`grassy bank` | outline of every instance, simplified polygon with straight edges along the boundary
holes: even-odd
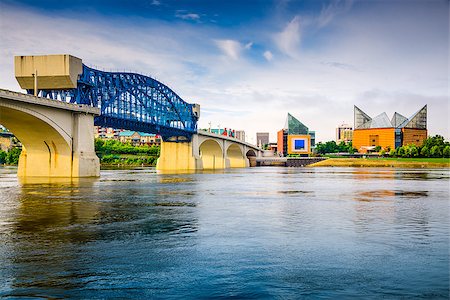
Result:
[[[385,167],[408,168],[450,168],[450,158],[365,158],[331,158],[326,160],[315,163],[308,166],[313,167]]]

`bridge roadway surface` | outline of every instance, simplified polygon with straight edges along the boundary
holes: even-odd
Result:
[[[19,162],[18,175],[26,177],[39,176],[62,177],[82,177],[99,176],[99,161],[95,154],[93,129],[94,123],[94,117],[100,115],[100,109],[86,105],[68,103],[6,90],[0,88],[0,123],[16,135],[23,145],[23,149]],[[247,167],[256,164],[256,157],[261,156],[262,150],[253,145],[234,138],[215,134],[204,131],[198,131],[192,138],[191,142],[162,142],[161,149],[161,155],[157,165],[158,170],[185,170],[218,169],[241,167]]]

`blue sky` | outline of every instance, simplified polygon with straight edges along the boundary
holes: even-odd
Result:
[[[149,0],[145,1],[15,1],[1,0],[0,5],[0,87],[13,90],[21,90],[13,77],[13,56],[66,53],[79,57],[88,65],[108,70],[127,70],[149,75],[165,83],[187,101],[202,104],[200,127],[225,127],[246,130],[249,141],[254,142],[256,131],[270,132],[272,142],[276,140],[276,131],[283,127],[288,111],[317,133],[318,140],[324,141],[334,139],[336,126],[341,122],[353,124],[353,104],[373,117],[385,111],[390,116],[396,111],[408,117],[428,103],[429,133],[449,136],[448,65],[449,1],[366,1],[188,1]]]

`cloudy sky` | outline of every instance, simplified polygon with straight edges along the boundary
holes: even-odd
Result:
[[[156,0],[110,0],[94,1],[33,0],[19,1],[0,0],[0,88],[21,91],[13,75],[13,55],[68,54],[81,58],[85,64],[102,69],[132,71],[152,76],[168,85],[186,101],[201,104],[200,127],[223,127],[246,130],[249,142],[255,142],[256,131],[270,132],[272,142],[276,140],[276,132],[283,127],[288,111],[316,133],[317,139],[323,141],[334,139],[336,126],[343,122],[353,124],[353,104],[373,117],[385,111],[391,116],[396,111],[408,117],[428,103],[428,133],[445,135],[449,139],[449,86],[448,82],[449,36],[449,0],[349,1],[273,1],[265,0],[233,1],[187,0],[180,1]]]

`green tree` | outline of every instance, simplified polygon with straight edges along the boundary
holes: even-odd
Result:
[[[7,153],[4,151],[0,150],[0,164],[4,164],[6,163],[6,159]]]
[[[439,146],[437,145],[436,145],[432,147],[430,151],[430,155],[433,157],[442,157],[442,151],[441,151]]]
[[[409,156],[412,157],[417,157],[419,156],[419,152],[418,148],[414,145],[411,145],[409,148]]]
[[[426,147],[425,146],[429,149],[430,149],[435,146],[437,146],[440,148],[444,148],[445,144],[449,144],[444,141],[444,137],[439,135],[437,135],[433,137],[429,137],[423,141],[422,147]]]
[[[392,148],[389,152],[389,156],[394,157],[396,155],[396,151],[393,149]]]
[[[443,154],[444,157],[449,158],[450,156],[450,145],[448,145],[444,147]]]
[[[405,153],[406,152],[404,147],[402,145],[400,148],[399,146],[396,150],[396,155],[399,157],[404,157]]]
[[[430,152],[428,147],[427,146],[423,146],[420,151],[420,155],[423,157],[428,157],[430,156]]]
[[[378,147],[377,145],[374,149],[375,152],[381,152],[379,151],[383,148],[382,147],[378,145]]]
[[[21,149],[19,148],[12,148],[7,154],[5,158],[5,160],[6,164],[15,165],[17,165],[19,160],[20,152],[21,154]]]

